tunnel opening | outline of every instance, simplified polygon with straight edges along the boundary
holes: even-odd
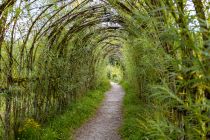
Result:
[[[123,80],[123,69],[122,60],[123,62],[121,54],[117,53],[119,54],[115,54],[111,56],[109,56],[106,68],[107,70],[107,77],[108,77],[110,81],[114,82],[119,83]]]

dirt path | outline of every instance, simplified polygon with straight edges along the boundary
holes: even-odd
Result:
[[[97,112],[94,118],[93,118],[85,124],[76,132],[75,137],[76,140],[120,140],[120,136],[118,134],[118,128],[120,127],[121,121],[121,106],[124,93],[124,92],[121,87],[121,86],[115,83],[111,83],[112,87],[111,90],[106,93],[106,97],[102,105]]]

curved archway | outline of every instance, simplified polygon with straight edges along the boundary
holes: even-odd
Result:
[[[143,1],[135,0],[102,0],[98,1],[82,0],[59,0],[53,1],[31,0],[27,1],[21,0],[2,0],[0,6],[0,96],[2,108],[0,108],[0,117],[3,123],[0,128],[4,130],[5,140],[9,139],[11,133],[15,135],[11,137],[17,137],[18,130],[25,118],[29,117],[33,118],[41,123],[45,121],[48,115],[52,115],[56,112],[62,112],[65,107],[79,96],[83,95],[90,89],[98,85],[106,75],[105,66],[109,61],[108,59],[113,57],[121,61],[123,73],[137,94],[138,101],[148,106],[152,111],[144,111],[141,115],[148,114],[158,115],[158,117],[151,117],[147,120],[140,119],[142,129],[141,134],[152,139],[154,135],[161,139],[165,138],[196,139],[208,137],[209,130],[208,126],[209,120],[208,116],[209,102],[208,102],[210,91],[209,86],[209,73],[210,69],[209,60],[209,28],[208,24],[209,12],[209,7],[207,2],[199,0],[180,0],[176,1],[170,0],[147,0]],[[161,125],[161,134],[157,133],[159,128],[152,127]],[[173,133],[168,133],[168,127]],[[162,117],[164,120],[157,120]],[[148,125],[147,129],[143,128]]]

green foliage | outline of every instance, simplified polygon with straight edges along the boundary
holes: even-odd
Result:
[[[153,114],[154,117],[142,118],[138,117],[139,127],[146,131],[139,133],[146,138],[152,139],[156,136],[159,139],[200,139],[205,140],[209,131],[209,114],[210,74],[209,27],[208,23],[209,19],[209,7],[207,1],[197,0],[176,0],[152,0],[138,1],[128,0],[124,1],[120,0],[107,0],[98,4],[94,4],[87,0],[57,1],[17,1],[5,0],[1,2],[0,17],[0,93],[6,96],[0,96],[0,113],[1,117],[0,126],[2,130],[3,139],[7,140],[12,139],[17,139],[19,127],[23,127],[25,119],[32,118],[36,122],[42,125],[49,120],[55,115],[63,113],[68,106],[87,93],[88,90],[93,89],[102,84],[101,81],[106,80],[106,63],[108,58],[112,58],[109,63],[114,64],[121,64],[123,78],[132,84],[133,90],[141,100],[139,101],[153,112],[147,111],[140,114]],[[118,72],[109,77],[115,80],[119,80],[116,75],[121,75],[119,71],[115,69],[113,73]],[[53,131],[48,130],[52,137],[57,135]],[[194,12],[192,13],[188,3],[194,7]],[[144,127],[145,121],[149,127]],[[29,131],[23,131],[26,133],[33,133]]]
[[[115,82],[121,82],[121,81],[123,78],[122,68],[120,66],[114,65],[107,65],[107,69],[106,67],[107,71],[107,74],[109,79]]]
[[[2,1],[1,5],[0,20],[0,93],[10,93],[9,89],[17,89],[12,91],[7,103],[5,97],[0,97],[3,104],[0,114],[5,122],[0,122],[7,125],[4,130],[5,139],[17,139],[18,127],[21,126],[26,118],[32,118],[41,124],[56,114],[62,113],[69,104],[85,94],[88,90],[93,89],[99,85],[106,79],[106,72],[100,70],[105,70],[104,61],[106,61],[106,51],[97,52],[96,50],[102,50],[99,39],[103,36],[100,32],[94,32],[102,29],[97,25],[103,20],[97,20],[103,18],[103,7],[96,7],[94,13],[88,1],[67,1],[63,2],[57,1],[38,1],[36,0],[32,2],[24,1],[19,2],[15,1]],[[8,105],[8,110],[5,109]],[[10,108],[14,105],[13,109]]]
[[[142,136],[140,128],[138,124],[138,121],[139,113],[143,107],[139,99],[137,94],[136,94],[134,90],[131,86],[132,85],[125,82],[123,82],[122,85],[124,89],[126,94],[125,94],[123,102],[123,121],[122,125],[120,129],[120,133],[123,139],[128,140],[130,139],[135,140],[139,140]]]
[[[207,43],[202,43],[202,40],[209,40],[204,36],[210,33],[205,31],[200,30],[196,32],[189,28],[191,20],[197,16],[203,20],[199,27],[207,29],[205,15],[203,4],[202,2],[193,1],[197,13],[195,17],[191,17],[188,13],[190,11],[186,7],[186,1],[145,1],[141,3],[136,3],[135,8],[131,6],[129,2],[121,2],[117,0],[114,2],[109,2],[117,7],[118,12],[125,21],[127,33],[123,34],[126,39],[123,43],[123,48],[122,50],[124,57],[126,73],[126,80],[132,85],[133,91],[139,99],[139,102],[142,106],[140,110],[136,110],[139,114],[137,118],[139,124],[133,123],[134,127],[138,126],[140,128],[139,139],[193,139],[207,139],[209,131],[209,107],[208,96],[210,92],[208,88],[209,84],[209,66],[206,65],[205,59],[209,59],[209,57],[203,55],[203,51],[206,52]]]
[[[39,137],[41,133],[41,128],[40,124],[39,124],[35,121],[32,119],[26,119],[24,122],[24,123],[22,127],[23,128],[19,128],[19,137],[18,135],[19,139],[25,140],[28,140],[39,139]]]
[[[123,123],[120,131],[123,138],[123,139],[127,140],[157,140],[155,139],[162,140],[166,140],[175,139],[184,135],[183,131],[182,131],[171,123],[167,118],[164,113],[164,106],[161,107],[157,106],[151,106],[150,104],[146,104],[143,100],[139,98],[131,84],[125,82],[122,84],[126,93],[123,104]]]
[[[73,139],[73,135],[75,131],[75,129],[79,128],[82,124],[95,114],[96,111],[102,100],[104,96],[104,92],[108,90],[110,86],[108,81],[104,81],[102,85],[96,89],[94,90],[89,91],[85,96],[80,98],[79,100],[74,102],[69,105],[63,114],[55,116],[55,118],[52,118],[47,124],[43,126],[39,132],[40,133],[34,133],[31,137],[31,140],[39,140],[37,139],[44,140],[52,140],[63,139],[61,140],[70,139],[68,138]],[[28,138],[30,138],[27,136],[31,133],[28,134],[24,136]],[[36,137],[32,137],[32,136],[36,135]]]

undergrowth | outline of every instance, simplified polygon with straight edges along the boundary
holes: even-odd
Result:
[[[45,126],[39,130],[29,131],[24,135],[22,139],[33,140],[60,140],[73,139],[74,131],[78,128],[86,121],[95,114],[96,111],[98,107],[102,100],[103,100],[105,91],[107,91],[110,87],[110,85],[108,81],[102,84],[97,88],[94,90],[89,91],[84,97],[82,97],[77,101],[70,104],[66,111],[62,115],[58,115],[54,118],[47,122]]]
[[[122,139],[129,140],[127,139],[137,140],[141,137],[140,128],[138,125],[138,119],[139,113],[143,106],[142,105],[140,101],[139,103],[139,99],[138,96],[132,87],[126,82],[122,82],[123,89],[124,89],[126,93],[124,97],[123,104],[123,121],[122,125],[120,129],[120,132]]]

